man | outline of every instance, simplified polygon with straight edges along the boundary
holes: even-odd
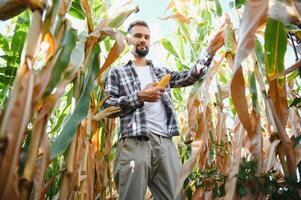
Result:
[[[178,87],[183,87],[191,85],[205,75],[215,53],[223,44],[223,32],[221,29],[209,44],[205,56],[200,59],[190,70],[178,72],[165,68],[160,68],[154,67],[151,61],[145,58],[149,51],[150,43],[150,31],[146,22],[142,21],[135,21],[129,25],[128,31],[127,42],[130,46],[132,58],[126,65],[111,70],[108,75],[106,82],[106,91],[109,97],[105,104],[106,107],[111,106],[117,106],[121,108],[121,111],[115,115],[120,117],[121,128],[120,139],[118,143],[116,157],[114,163],[114,176],[120,200],[143,200],[148,186],[155,200],[170,200],[174,199],[178,175],[180,168],[180,163],[177,151],[172,139],[173,136],[180,135],[176,121],[176,117],[172,103],[171,92],[171,88]],[[156,87],[157,82],[166,74],[171,74],[171,79],[169,85],[165,88]],[[184,197],[178,197],[179,200]]]

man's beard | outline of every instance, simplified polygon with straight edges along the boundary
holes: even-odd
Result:
[[[144,57],[148,54],[149,50],[148,48],[145,48],[145,50],[141,50],[137,48],[136,47],[135,52],[139,57]]]

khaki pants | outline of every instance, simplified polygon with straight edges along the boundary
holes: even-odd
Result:
[[[173,200],[174,198],[178,176],[180,168],[180,163],[176,148],[170,137],[168,138],[150,133],[150,139],[147,141],[141,141],[136,138],[127,138],[121,139],[118,143],[117,152],[114,164],[114,175],[116,186],[117,186],[120,200],[143,200],[148,186],[152,193],[154,200]],[[183,199],[183,194],[182,194],[176,199]]]

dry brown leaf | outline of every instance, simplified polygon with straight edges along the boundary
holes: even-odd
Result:
[[[100,38],[101,34],[102,31],[109,28],[119,28],[127,18],[127,17],[133,13],[138,12],[139,10],[138,6],[133,6],[135,7],[128,7],[124,8],[118,12],[117,13],[115,9],[114,12],[114,14],[110,13],[108,15],[112,14],[110,16],[99,23],[99,24],[94,30],[92,33],[92,35],[98,38]]]
[[[280,149],[285,154],[287,161],[288,173],[293,176],[295,175],[296,171],[296,161],[295,152],[293,144],[289,138],[286,132],[285,126],[283,124],[283,118],[281,118],[279,117],[276,109],[271,99],[268,99],[268,105],[267,105],[270,109],[274,118],[279,136],[280,140],[281,140]]]
[[[223,199],[225,200],[234,199],[232,200],[236,199],[236,190],[237,176],[236,176],[239,170],[239,166],[241,159],[241,152],[243,141],[244,133],[245,131],[241,123],[239,121],[238,124],[236,119],[236,124],[234,132],[233,144],[232,148],[233,154],[233,159],[231,163],[230,167],[228,170],[228,176],[225,185],[225,190],[226,194]]]
[[[128,16],[135,12],[138,12],[139,10],[138,6],[134,6],[136,7],[131,7],[125,8],[121,11],[117,12],[114,9],[114,15],[107,18],[100,22],[98,26],[94,29],[92,33],[90,33],[89,37],[86,43],[86,51],[87,51],[92,48],[95,44],[103,39],[107,35],[113,38],[113,39],[117,38],[116,40],[122,36],[115,37],[117,32],[116,29],[125,21]],[[119,49],[123,49],[121,47],[120,45]],[[120,42],[117,43],[121,44]]]
[[[48,116],[43,113],[39,113],[37,118],[34,123],[33,128],[32,134],[32,138],[29,144],[28,155],[25,165],[23,175],[23,179],[24,179],[31,184],[35,173],[36,167],[36,161],[38,157],[39,149],[41,140],[44,136],[45,133],[46,135],[46,127],[48,119],[47,117]],[[26,196],[30,195],[30,191],[26,191],[28,192]],[[24,196],[24,194],[21,195]]]
[[[201,104],[201,99],[199,93],[199,89],[197,88],[195,88],[190,91],[189,97],[187,101],[188,119],[188,123],[189,131],[187,134],[186,138],[189,140],[190,140],[191,136],[195,137],[197,133],[198,127],[198,120],[195,120],[200,114],[199,108]],[[184,141],[187,143],[190,141]]]
[[[288,4],[278,0],[270,0],[269,5],[269,12],[268,10],[269,17],[273,18],[274,19],[285,23],[289,23],[297,25],[299,25],[301,22],[298,16],[298,12],[296,8],[290,4]],[[296,3],[295,5],[297,5]]]
[[[6,149],[1,158],[0,175],[4,181],[0,181],[0,199],[6,199],[15,194],[18,182],[17,177],[17,173],[18,161],[23,138],[26,132],[27,127],[32,114],[33,107],[32,102],[34,83],[34,77],[33,66],[35,63],[35,53],[37,50],[40,42],[39,37],[41,34],[41,15],[38,10],[33,12],[33,14],[30,28],[26,39],[25,56],[17,72],[17,74],[13,84],[13,88],[8,105],[1,124],[0,137],[3,138],[7,137],[7,144]],[[32,46],[32,48],[29,47],[29,42]]]
[[[86,190],[87,194],[87,199],[89,200],[93,200],[94,194],[94,188],[95,166],[95,154],[93,148],[93,146],[90,142],[88,145],[89,150],[88,148],[89,153],[88,151],[87,168],[87,186]]]
[[[183,186],[184,181],[191,171],[193,167],[196,163],[198,157],[201,152],[205,150],[205,144],[204,142],[199,140],[200,141],[194,141],[192,144],[192,152],[190,157],[189,160],[184,163],[180,170],[179,176],[178,176],[176,193],[175,197],[176,197],[181,193]]]
[[[94,26],[92,18],[92,14],[90,5],[88,0],[81,0],[80,3],[81,1],[81,5],[85,13],[85,17],[87,18],[88,32],[90,33],[94,30]]]
[[[31,109],[31,102],[33,86],[33,73],[27,73],[25,77],[22,77],[22,80],[15,80],[15,86],[17,85],[19,87],[14,87],[13,93],[18,91],[18,94],[15,94],[15,98],[11,98],[10,104],[5,114],[3,119],[1,128],[1,132],[6,134],[8,142],[6,148],[6,149],[1,161],[2,164],[0,170],[0,174],[4,181],[0,181],[0,194],[0,198],[6,199],[12,192],[8,192],[15,187],[16,181],[17,180],[12,178],[16,176],[17,171],[18,161],[21,146],[23,138],[24,138],[25,130],[30,119]]]
[[[276,140],[274,141],[270,144],[268,154],[268,158],[266,159],[264,164],[265,168],[264,173],[267,173],[274,165],[276,158],[276,153],[275,155],[276,149],[277,147],[280,142],[280,140]]]
[[[257,165],[259,172],[262,170],[262,150],[263,146],[262,139],[261,128],[260,121],[260,117],[255,110],[252,110],[250,116],[252,128],[253,131],[254,129],[254,132],[249,133],[248,131],[246,139],[246,145],[251,155],[255,157],[258,162],[258,165]]]
[[[1,10],[0,15],[0,20],[6,20],[11,18],[19,14],[25,10],[28,6],[28,4],[23,0],[4,0],[0,2],[2,3],[1,4],[0,9]]]
[[[113,46],[110,50],[108,55],[106,59],[104,64],[101,67],[99,71],[96,76],[96,79],[100,77],[116,60],[119,57],[121,53],[124,49],[125,48],[125,44],[123,36],[119,33],[117,33],[116,36],[116,41]]]
[[[219,167],[219,168],[223,174],[225,174],[228,167],[229,161],[229,155],[226,154],[224,149],[225,148],[227,143],[226,130],[226,124],[227,114],[221,111],[218,114],[218,121],[216,126],[216,130],[217,140],[218,144],[224,144],[224,148],[220,150],[216,149],[216,151],[220,153],[219,156],[216,157],[216,162]]]
[[[46,62],[52,57],[55,52],[56,48],[56,43],[54,42],[56,42],[54,37],[51,32],[47,32],[44,36],[43,41],[49,44],[49,46],[47,50]]]
[[[184,16],[178,12],[176,12],[176,13],[166,17],[159,17],[159,19],[163,20],[174,19],[178,21],[186,24],[190,24],[191,20],[188,18]]]
[[[273,103],[276,110],[276,112],[281,121],[283,127],[286,127],[288,116],[288,104],[287,99],[286,84],[284,84],[281,86],[278,82],[278,80],[274,80],[269,82],[269,89],[268,94],[270,98]]]
[[[295,152],[296,154],[295,153],[296,159],[296,163],[299,163],[301,160],[301,144],[299,144],[295,146]]]
[[[106,118],[110,116],[111,115],[112,115],[121,111],[121,108],[119,107],[111,106],[99,112],[91,118],[94,120],[98,121]]]
[[[25,60],[28,56],[32,61],[32,65],[34,65],[36,56],[40,46],[40,44],[42,37],[42,17],[40,12],[38,11],[34,11],[36,12],[33,12],[31,24],[29,29],[30,31],[26,38],[25,55]]]
[[[49,187],[49,185],[44,185],[44,175],[46,172],[47,168],[50,163],[50,142],[48,138],[47,134],[43,134],[41,141],[41,149],[43,153],[42,156],[41,161],[37,167],[37,168],[34,175],[34,182],[35,196],[35,200],[39,200],[44,198],[47,190],[45,190],[45,187]],[[53,183],[51,182],[47,183],[49,184]]]
[[[174,8],[175,8],[176,4],[174,0],[170,0],[167,7],[166,8],[164,12],[165,13],[169,10],[170,10]]]
[[[296,0],[294,1],[292,1],[292,5],[296,10],[296,12],[298,16],[300,23],[301,21],[301,2]]]
[[[205,92],[204,97],[207,97],[207,99],[205,100],[209,101],[210,94],[209,93],[210,89],[209,89],[212,84],[212,82],[215,77],[216,73],[218,73],[221,69],[220,67],[223,62],[225,58],[225,54],[222,54],[220,60],[219,60],[216,62],[213,61],[213,62],[210,67],[206,75],[204,86],[204,87],[203,91]]]
[[[298,61],[290,67],[286,69],[282,72],[273,77],[271,80],[272,81],[280,77],[288,74],[301,67],[301,60]]]
[[[251,134],[256,131],[253,127],[248,108],[248,103],[245,94],[245,83],[242,70],[241,63],[251,52],[255,46],[255,33],[258,27],[265,22],[266,18],[266,14],[268,7],[268,0],[251,0],[247,2],[242,19],[239,32],[239,37],[237,49],[237,53],[235,57],[234,63],[234,67],[235,72],[232,79],[231,84],[231,95],[233,99],[233,102],[237,111],[239,118],[247,132]]]
[[[59,14],[60,17],[64,17],[70,8],[71,6],[72,0],[61,0],[58,14]]]

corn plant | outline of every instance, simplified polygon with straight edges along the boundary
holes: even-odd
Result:
[[[300,101],[300,81],[298,71],[300,65],[298,44],[301,40],[300,27],[301,6],[297,0],[228,0],[231,7],[230,14],[226,14],[220,0],[198,0],[188,1],[170,0],[167,9],[173,13],[169,16],[163,16],[161,20],[175,20],[177,24],[174,38],[161,38],[160,43],[168,53],[166,62],[174,65],[177,70],[189,69],[191,64],[197,60],[211,33],[224,23],[224,46],[218,53],[206,76],[192,87],[184,89],[174,89],[173,94],[179,118],[181,137],[177,142],[179,151],[183,165],[178,182],[177,193],[184,188],[188,199],[300,199],[301,150]],[[101,111],[102,105],[107,98],[103,90],[106,72],[122,53],[124,46],[123,34],[119,30],[124,20],[132,13],[138,11],[138,7],[130,7],[126,2],[119,13],[109,13],[109,1],[77,0],[52,1],[32,0],[5,0],[0,3],[0,20],[9,20],[12,24],[6,34],[0,35],[1,58],[0,63],[0,109],[0,199],[113,199],[118,198],[112,176],[112,159],[114,155],[114,144],[118,131],[118,121],[106,118],[111,114],[120,110],[114,106]],[[80,30],[72,27],[72,18],[83,21],[84,27]],[[297,62],[291,66],[285,66],[285,56]],[[293,50],[296,55],[288,55],[289,49]]]
[[[200,81],[191,88],[187,104],[188,117],[187,122],[181,123],[184,142],[189,143],[192,137],[194,141],[191,150],[191,158],[187,161],[187,147],[179,144],[180,154],[186,158],[181,160],[185,163],[182,169],[178,189],[181,189],[183,183],[189,199],[210,199],[214,198],[233,199],[260,199],[264,198],[275,199],[300,199],[300,174],[295,173],[300,170],[300,112],[297,108],[300,90],[300,81],[296,70],[299,66],[299,60],[291,67],[285,70],[284,59],[289,45],[294,46],[294,38],[298,38],[300,19],[300,4],[296,1],[235,1],[229,2],[236,14],[223,15],[223,10],[219,0],[214,1],[194,1],[190,2],[176,1],[170,1],[167,9],[171,10],[173,14],[162,19],[176,20],[178,27],[175,37],[175,42],[165,39],[161,39],[161,44],[169,53],[178,69],[188,68],[187,63],[195,62],[202,48],[206,47],[205,39],[212,31],[217,23],[224,24],[224,48],[219,52],[208,73],[207,77]],[[237,15],[240,19],[239,26],[235,31],[231,18]],[[270,189],[263,189],[264,184],[271,185]],[[175,98],[180,97],[175,90]],[[293,54],[289,59],[295,59]],[[248,175],[245,171],[253,172]],[[291,41],[288,35],[293,36]],[[184,108],[178,111],[183,112]]]
[[[16,24],[13,37],[1,35],[1,48],[4,52],[1,73],[2,98],[0,139],[1,141],[0,166],[1,182],[0,199],[28,199],[33,198],[38,199],[51,198],[67,199],[71,198],[86,199],[105,198],[108,192],[113,196],[112,183],[109,159],[110,155],[111,143],[104,140],[111,141],[115,124],[114,120],[103,119],[110,112],[114,112],[114,109],[102,111],[101,116],[96,115],[106,98],[103,92],[104,74],[124,49],[123,35],[117,30],[131,13],[138,11],[136,6],[125,6],[117,13],[111,14],[106,12],[108,6],[106,1],[93,2],[83,1],[21,1],[9,0],[0,3],[1,19],[6,20],[19,14],[17,20],[13,18]],[[86,24],[84,29],[80,31],[71,26],[70,16],[85,20]],[[107,52],[102,62],[100,55],[101,51]],[[106,40],[107,49],[103,49],[103,44]],[[111,41],[115,41],[114,45],[110,45]],[[42,47],[46,45],[48,50]]]

